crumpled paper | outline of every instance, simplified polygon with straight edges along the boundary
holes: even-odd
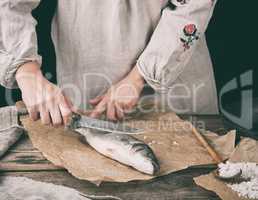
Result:
[[[40,121],[34,122],[27,118],[23,118],[22,123],[28,131],[28,134],[34,146],[50,161],[56,165],[67,169],[71,174],[80,179],[87,180],[99,185],[103,181],[122,182],[126,182],[134,180],[148,180],[155,177],[149,176],[102,155],[97,152],[84,142],[82,137],[70,131],[65,131],[63,127],[57,128],[41,125]],[[190,123],[182,120],[175,113],[153,113],[151,114],[141,115],[140,117],[128,120],[126,123],[133,127],[144,128],[145,134],[133,135],[137,138],[140,139],[149,145],[153,150],[159,160],[161,169],[158,176],[164,175],[187,168],[189,166],[214,163],[212,159],[204,147],[201,146],[192,132]],[[223,158],[226,158],[234,151],[235,135],[234,131],[228,134],[220,137],[213,133],[210,133],[205,136],[212,139],[214,148],[223,155]]]
[[[233,153],[230,157],[229,161],[234,162],[251,162],[258,163],[258,153],[257,155],[258,149],[258,141],[253,139],[247,138],[242,138],[236,149],[235,149]]]
[[[247,198],[239,197],[237,193],[230,188],[222,181],[218,180],[214,177],[213,173],[209,173],[211,174],[201,176],[194,178],[195,183],[200,186],[204,188],[212,191],[219,195],[223,200],[240,200],[245,199]],[[258,148],[258,141],[248,138],[242,138],[240,142],[230,156],[229,161],[232,162],[250,162],[257,163],[258,165],[258,154],[257,156]]]
[[[214,192],[223,200],[246,200],[246,198],[240,197],[239,196],[239,195],[224,183],[221,181],[215,178],[213,174],[211,173],[207,175],[203,175],[196,178],[194,178],[195,183],[200,186],[206,189]]]

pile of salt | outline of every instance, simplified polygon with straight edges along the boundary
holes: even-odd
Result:
[[[219,175],[222,177],[229,178],[227,177],[232,177],[239,173],[241,169],[241,166],[238,164],[232,164],[234,163],[230,164],[228,161],[227,163],[223,164],[225,163],[221,163],[218,165],[219,169]]]
[[[237,174],[241,169],[242,173],[241,177],[245,179],[250,179],[250,181],[246,181],[236,184],[227,184],[232,190],[236,191],[239,195],[239,196],[251,199],[258,199],[258,167],[256,163],[233,163],[227,162],[226,164],[222,163],[218,165],[219,167],[219,174],[224,177],[229,177]]]
[[[248,181],[237,184],[231,184],[233,185],[228,184],[228,186],[239,194],[240,196],[251,199],[257,199],[258,197],[258,178],[255,178]]]

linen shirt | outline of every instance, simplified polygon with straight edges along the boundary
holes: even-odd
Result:
[[[66,94],[82,108],[88,105],[88,100],[102,93],[129,73],[135,65],[148,84],[157,92],[157,96],[162,97],[173,96],[165,99],[166,102],[172,102],[175,111],[189,113],[200,113],[213,114],[218,112],[216,90],[212,66],[204,34],[212,14],[216,1],[212,0],[58,0],[56,11],[52,23],[52,38],[54,43],[56,55],[58,85],[63,88]],[[27,61],[36,61],[41,65],[41,58],[38,54],[37,37],[35,30],[36,22],[30,12],[39,5],[40,0],[0,0],[0,82],[4,87],[13,88],[17,86],[14,76],[17,69]],[[179,98],[185,95],[187,87],[189,91],[189,98]],[[193,90],[199,87],[197,96]]]

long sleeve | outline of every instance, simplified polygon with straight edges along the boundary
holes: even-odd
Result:
[[[204,33],[207,27],[213,11],[216,0],[170,0],[168,5],[162,12],[161,18],[147,46],[140,56],[137,62],[137,66],[140,72],[148,83],[156,90],[161,91],[166,91],[177,78],[189,61],[196,48],[199,39],[204,36]]]
[[[38,6],[40,0],[1,0],[0,3],[0,84],[8,88],[14,88],[18,86],[15,80],[15,74],[19,66],[29,61],[37,61],[41,66],[41,58],[38,54],[37,39],[35,27],[36,26],[36,22],[31,14],[32,10]]]

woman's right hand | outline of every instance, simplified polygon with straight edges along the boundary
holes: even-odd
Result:
[[[31,120],[37,120],[40,118],[43,124],[47,125],[52,123],[55,127],[62,124],[66,124],[68,120],[68,116],[72,113],[72,106],[69,100],[65,97],[60,88],[55,85],[47,80],[43,75],[38,64],[34,62],[30,62],[23,65],[17,70],[16,75],[16,79],[19,87],[22,93],[22,98],[28,110]]]

